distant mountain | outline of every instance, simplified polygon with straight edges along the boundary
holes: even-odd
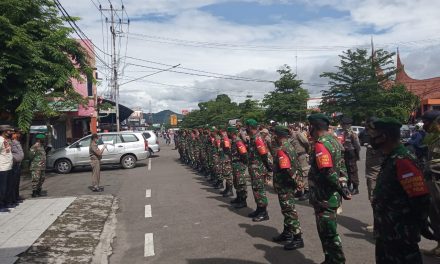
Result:
[[[184,115],[176,113],[170,110],[164,110],[157,113],[153,113],[153,123],[155,124],[159,123],[161,124],[165,124],[170,122],[170,115],[174,115],[173,114],[177,115],[177,119],[180,120],[184,117],[182,116]],[[150,122],[150,117],[148,113],[144,113],[144,119],[147,121],[145,122]]]

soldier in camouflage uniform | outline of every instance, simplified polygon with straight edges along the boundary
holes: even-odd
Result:
[[[42,186],[45,180],[46,158],[46,153],[44,145],[45,139],[46,138],[44,134],[36,134],[36,142],[30,149],[29,155],[30,163],[30,167],[32,182],[32,197],[43,196],[42,191]]]
[[[278,236],[272,239],[276,242],[289,242],[284,247],[285,250],[292,250],[304,247],[304,243],[301,234],[302,234],[297,212],[295,206],[294,194],[298,186],[298,182],[302,176],[302,172],[298,160],[297,154],[294,148],[288,141],[289,131],[287,127],[283,126],[276,126],[274,130],[276,145],[274,151],[273,168],[274,172],[273,185],[275,191],[278,195],[278,198],[282,213],[284,217],[284,228],[282,233]]]
[[[343,137],[343,141],[342,143],[344,147],[344,158],[347,170],[348,176],[348,187],[352,190],[352,194],[355,195],[359,194],[359,188],[358,190],[359,182],[357,162],[360,158],[360,145],[359,140],[356,133],[351,129],[352,119],[347,117],[342,118]]]
[[[422,117],[424,125],[424,130],[428,133],[425,139],[425,145],[428,146],[428,157],[424,172],[426,180],[431,196],[431,203],[429,215],[429,219],[434,233],[435,239],[437,242],[437,246],[431,250],[424,251],[425,254],[433,256],[440,257],[440,111],[431,110],[425,113]]]
[[[221,128],[219,134],[221,138],[221,157],[220,157],[222,169],[222,176],[225,181],[226,185],[225,190],[220,193],[225,197],[233,196],[233,190],[232,192],[233,184],[233,180],[232,163],[231,142],[227,134],[227,131],[223,128]]]
[[[222,172],[222,166],[220,157],[222,152],[221,145],[221,138],[218,134],[218,130],[214,129],[212,133],[213,141],[212,149],[211,150],[211,154],[213,158],[213,170],[214,180],[213,187],[217,189],[221,189],[224,188]]]
[[[247,188],[246,173],[248,158],[248,154],[247,149],[245,144],[238,134],[239,132],[237,128],[233,127],[228,127],[228,134],[231,141],[231,154],[233,177],[233,183],[237,195],[236,199],[231,201],[235,208],[242,208],[247,207],[247,201],[246,203],[247,195]]]
[[[298,125],[294,125],[290,131],[290,137],[289,141],[293,146],[298,156],[298,160],[301,167],[302,172],[302,176],[299,183],[300,186],[299,191],[298,200],[303,201],[309,199],[309,194],[308,179],[307,179],[310,166],[309,162],[310,144],[305,134],[301,132]]]
[[[341,195],[345,199],[351,199],[351,195],[346,184],[346,178],[343,173],[344,169],[344,161],[342,157],[342,147],[333,136],[327,132],[330,121],[324,114],[311,114],[308,118],[310,124],[309,131],[314,140],[314,148],[311,157],[311,166],[308,177],[309,179],[309,189],[310,193],[309,202],[313,205],[315,213],[318,232],[322,245],[325,256],[324,264],[341,264],[345,263],[345,257],[342,248],[341,240],[337,230],[336,212],[341,203]]]
[[[253,119],[249,119],[245,121],[250,136],[249,149],[249,163],[248,168],[251,179],[251,182],[254,198],[258,208],[248,216],[252,218],[254,222],[258,222],[268,220],[269,218],[267,211],[268,200],[266,194],[265,187],[265,183],[269,173],[272,169],[269,164],[268,155],[269,152],[267,147],[260,135],[257,129],[258,125],[257,121]]]
[[[416,162],[416,157],[400,143],[400,123],[392,118],[382,118],[373,122],[374,130],[369,131],[370,135],[370,142],[373,148],[381,150],[384,154],[384,161],[381,167],[373,194],[374,234],[376,241],[376,264],[419,264],[423,263],[418,245],[421,233],[425,235],[430,234],[428,226],[428,216],[430,200],[428,188],[425,182],[422,171]]]

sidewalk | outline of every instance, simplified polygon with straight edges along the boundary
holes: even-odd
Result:
[[[0,213],[0,220],[0,263],[4,264],[21,263],[90,263],[97,247],[101,240],[101,234],[111,214],[116,210],[114,206],[115,200],[112,195],[85,195],[78,197],[70,197],[39,199],[27,199],[10,213]]]

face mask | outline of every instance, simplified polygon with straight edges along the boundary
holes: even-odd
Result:
[[[373,149],[377,150],[378,149],[384,144],[385,140],[385,139],[380,140],[378,139],[383,138],[383,135],[379,135],[375,137],[370,137],[370,145],[371,145]]]

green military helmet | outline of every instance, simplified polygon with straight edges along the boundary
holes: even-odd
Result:
[[[288,137],[290,133],[289,129],[288,128],[288,127],[282,125],[278,125],[274,127],[274,131],[275,135],[276,135],[280,137]]]
[[[324,114],[320,113],[314,113],[316,114],[312,114],[308,117],[308,121],[311,123],[318,122],[324,122],[328,125],[330,124],[330,120],[329,117]]]
[[[256,128],[258,126],[258,122],[254,119],[247,119],[245,123],[247,126]]]
[[[383,117],[385,118],[380,118],[374,121],[373,124],[374,128],[377,129],[383,130],[392,129],[400,129],[402,126],[401,122],[393,118],[389,117]]]

